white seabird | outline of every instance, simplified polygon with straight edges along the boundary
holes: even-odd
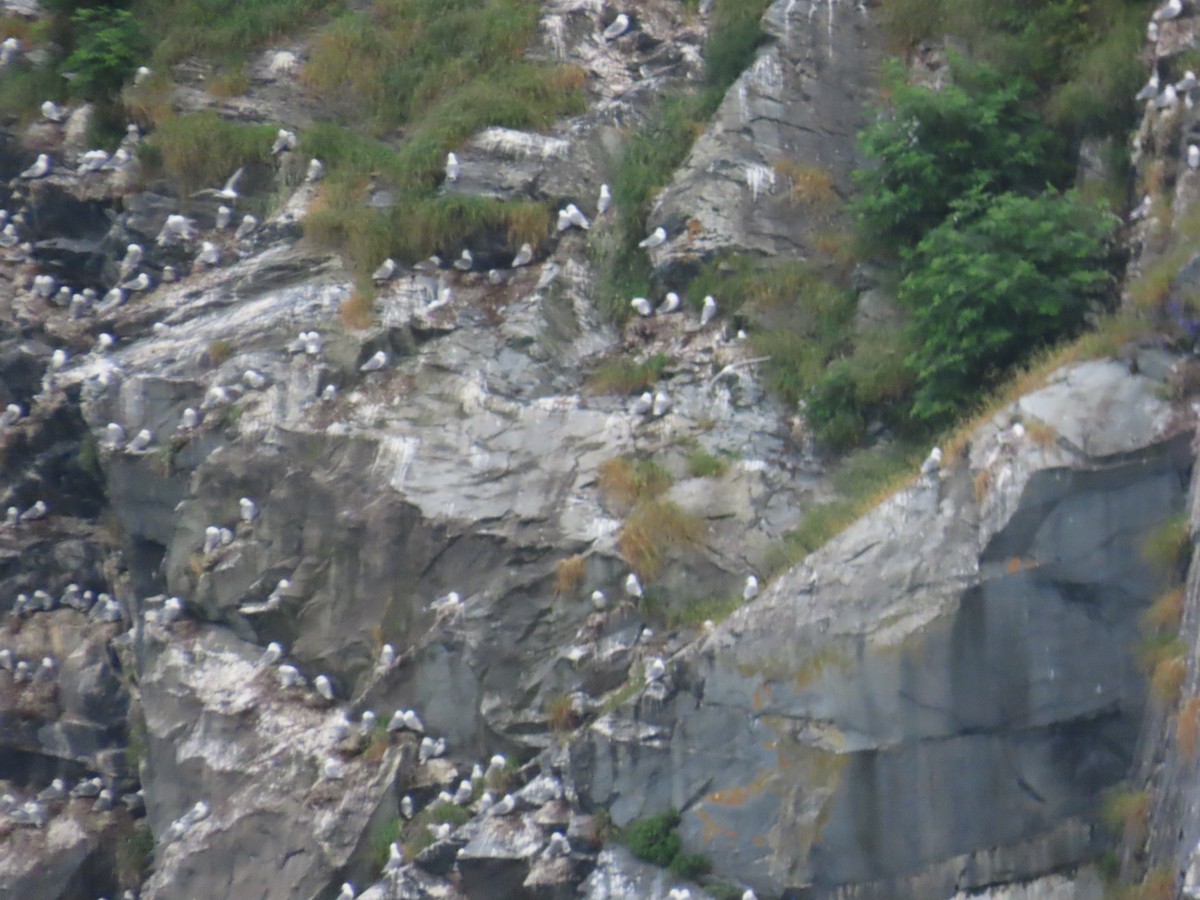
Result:
[[[281,665],[278,670],[278,675],[281,688],[285,689],[304,686],[304,678],[296,667],[291,665]]]
[[[251,390],[261,390],[267,385],[267,378],[257,371],[252,369],[248,369],[243,373],[242,380]]]
[[[191,241],[195,236],[195,226],[193,221],[189,218],[180,214],[169,214],[164,222],[164,224],[155,241],[161,246],[176,240]]]
[[[936,477],[940,470],[943,454],[941,448],[935,446],[922,464],[920,471],[921,475],[927,477]]]
[[[630,572],[627,576],[624,583],[624,589],[628,597],[635,599],[639,599],[644,596],[644,592],[636,573]]]
[[[452,801],[455,805],[462,806],[470,802],[472,796],[474,791],[471,781],[463,779],[460,783],[453,796]]]
[[[325,779],[334,780],[344,779],[347,773],[346,766],[334,757],[327,757],[323,765],[322,774]]]
[[[220,189],[205,189],[193,194],[193,197],[206,196],[214,196],[220,199],[232,201],[237,200],[239,196],[237,187],[244,174],[244,167],[239,167],[226,181]]]
[[[336,900],[354,900],[356,894],[354,886],[350,882],[346,882],[341,885],[341,890]]]
[[[605,28],[601,35],[603,40],[607,42],[616,39],[627,32],[630,26],[630,20],[627,14],[621,13]]]
[[[393,278],[397,272],[398,266],[394,259],[388,258],[375,270],[372,276],[372,280],[377,283],[383,283]]]
[[[1193,144],[1189,144],[1187,151],[1187,164],[1189,168],[1194,170],[1200,167],[1200,146]]]
[[[454,262],[453,267],[457,270],[466,272],[471,271],[474,265],[473,257],[469,249],[464,248],[461,253],[459,259]]]
[[[517,268],[528,265],[532,262],[534,255],[533,246],[529,243],[523,243],[518,252],[514,257],[510,267]]]
[[[718,308],[714,297],[709,295],[704,298],[701,314],[700,323],[702,327],[708,324],[717,314]]]
[[[18,405],[14,403],[10,403],[0,415],[0,428],[6,427],[20,420],[23,414],[22,408]]]
[[[377,724],[377,717],[373,710],[367,709],[362,714],[360,724],[360,729],[363,735],[369,736],[375,731]]]
[[[189,431],[197,427],[199,423],[199,413],[195,408],[187,407],[183,411],[178,429],[182,431]]]
[[[570,223],[574,226],[586,231],[590,229],[590,222],[586,216],[582,213],[575,204],[571,203],[565,209],[566,214]]]
[[[663,391],[657,391],[654,395],[651,413],[653,417],[660,418],[666,415],[673,407],[673,401],[669,394]]]
[[[597,206],[597,214],[603,216],[611,206],[612,202],[612,195],[608,183],[601,184]]]
[[[1168,84],[1163,90],[1161,94],[1155,99],[1155,107],[1161,110],[1173,108],[1178,101],[1178,96],[1174,85]]]
[[[152,441],[152,433],[147,429],[141,429],[129,443],[128,448],[131,452],[141,452],[147,449]]]
[[[47,505],[43,500],[38,500],[28,509],[20,515],[20,521],[23,522],[35,521],[44,518],[48,511]]]
[[[410,795],[405,795],[400,802],[400,807],[401,815],[406,819],[411,819],[415,813],[415,808],[413,800]]]
[[[389,669],[395,663],[396,659],[395,649],[392,644],[388,643],[383,645],[380,652],[378,660],[378,667],[385,669]]]
[[[50,366],[52,370],[61,370],[66,364],[70,356],[65,349],[60,348],[54,350],[52,354]]]
[[[660,680],[664,675],[666,671],[666,665],[664,661],[661,657],[653,657],[647,664],[645,672],[645,683],[648,685]]]
[[[667,238],[667,231],[660,225],[648,236],[638,243],[638,247],[645,249],[650,249],[660,246],[666,242]]]
[[[455,153],[449,152],[446,157],[445,170],[445,177],[448,182],[457,182],[460,172],[460,165],[457,157]]]
[[[140,85],[146,81],[152,74],[152,70],[148,67],[143,65],[138,67],[135,72],[133,80],[134,87]]]
[[[751,574],[746,577],[742,595],[743,600],[747,602],[757,597],[759,590],[759,586],[758,581],[755,575]]]
[[[681,305],[681,300],[677,292],[671,291],[666,296],[657,309],[657,314],[662,315],[673,313],[680,309]]]
[[[220,262],[220,251],[216,244],[208,241],[204,241],[201,246],[201,250],[195,258],[194,265],[197,269],[209,268],[217,266]]]
[[[257,665],[262,668],[265,668],[273,665],[281,659],[284,654],[283,648],[281,644],[277,642],[271,642],[259,659]]]
[[[323,179],[325,170],[321,160],[314,158],[309,163],[306,174],[305,182],[309,184],[317,183]]]
[[[1152,20],[1156,22],[1170,21],[1176,18],[1181,14],[1183,6],[1182,0],[1168,0],[1152,13]]]
[[[654,310],[649,301],[643,297],[635,297],[630,302],[630,306],[640,315],[644,317],[650,317],[654,315]]]
[[[214,552],[218,547],[220,543],[220,529],[216,526],[211,525],[205,528],[205,534],[202,552],[206,556]]]
[[[591,602],[594,609],[599,612],[604,610],[607,605],[607,599],[604,593],[599,590],[594,590],[591,595]]]
[[[142,261],[144,256],[144,250],[142,246],[136,243],[129,243],[119,268],[118,282],[125,281],[135,272]]]
[[[43,117],[49,121],[55,123],[60,123],[67,117],[67,110],[51,100],[46,100],[41,105],[40,110]]]
[[[549,858],[560,857],[566,857],[570,855],[571,851],[569,842],[565,835],[560,832],[555,832],[551,835],[549,843],[545,851],[545,856]]]
[[[295,148],[297,141],[297,135],[293,132],[282,128],[277,131],[276,138],[271,148],[272,155],[277,155]]]
[[[119,289],[126,291],[139,292],[147,291],[151,286],[151,278],[146,272],[142,272],[135,278],[119,285]]]
[[[1129,221],[1137,221],[1145,218],[1151,213],[1153,206],[1152,196],[1148,193],[1143,196],[1138,206],[1129,213]]]
[[[52,163],[50,157],[46,154],[42,152],[37,158],[33,165],[21,172],[19,177],[23,179],[36,179],[44,177],[49,174],[52,169]]]
[[[331,681],[325,674],[320,674],[314,681],[314,687],[319,695],[327,701],[333,701],[335,697]]]
[[[258,512],[257,507],[254,501],[247,497],[241,497],[239,501],[240,518],[245,523],[251,523],[256,519]]]
[[[243,240],[249,237],[257,228],[259,223],[256,217],[246,213],[234,234],[236,240]]]
[[[649,415],[653,408],[654,398],[652,393],[646,391],[631,405],[631,414],[640,416]]]
[[[364,373],[369,372],[380,371],[386,367],[388,363],[388,355],[385,350],[376,351],[376,353],[359,367],[359,371]]]
[[[1154,71],[1146,83],[1135,96],[1135,100],[1140,101],[1145,101],[1154,99],[1158,96],[1160,84],[1160,78],[1158,72]]]
[[[1183,78],[1179,81],[1175,83],[1175,87],[1177,94],[1185,94],[1195,88],[1197,84],[1197,78],[1195,74],[1192,70],[1187,70]]]

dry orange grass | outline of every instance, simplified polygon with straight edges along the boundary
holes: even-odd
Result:
[[[556,573],[555,592],[556,596],[563,597],[576,593],[583,582],[586,570],[586,559],[580,553],[557,562]]]
[[[1143,627],[1147,630],[1174,633],[1179,631],[1184,609],[1185,597],[1185,590],[1183,586],[1179,586],[1160,595],[1143,615],[1142,621]]]
[[[992,479],[990,470],[986,469],[982,469],[974,476],[974,492],[976,503],[982,503],[992,485]]]
[[[641,501],[651,499],[664,493],[671,485],[670,473],[651,461],[634,461],[624,458],[616,458],[602,463],[599,468],[599,486],[606,502],[619,510],[628,511]]]
[[[701,541],[705,532],[705,523],[701,518],[684,510],[672,501],[659,499],[640,503],[623,525],[618,537],[618,546],[625,561],[641,578],[650,579],[657,577],[667,554],[677,548],[695,545]]]
[[[1130,888],[1128,892],[1121,895],[1126,900],[1174,900],[1176,896],[1175,877],[1170,871],[1162,870],[1157,870],[1147,874],[1140,884]]]
[[[171,104],[173,84],[168,75],[154,74],[143,84],[126,88],[122,93],[122,101],[133,121],[143,126],[152,126],[156,128],[174,116],[174,111]]]
[[[1179,713],[1177,721],[1176,738],[1179,754],[1185,762],[1190,762],[1195,759],[1197,748],[1200,743],[1200,696],[1193,696],[1186,701]]]
[[[546,207],[536,204],[527,203],[514,205],[506,211],[507,228],[506,232],[509,243],[515,248],[526,242],[536,245],[550,231],[550,214]]]
[[[552,731],[561,733],[573,730],[578,724],[578,722],[571,696],[565,693],[553,696],[547,699],[543,710],[547,721],[547,725]]]
[[[1182,656],[1174,656],[1162,660],[1155,666],[1151,680],[1151,686],[1155,696],[1168,705],[1173,705],[1177,700],[1186,676],[1186,662]]]
[[[346,328],[356,330],[364,330],[374,325],[374,315],[373,308],[374,298],[367,292],[357,289],[342,303],[340,310],[341,321]]]
[[[786,158],[773,166],[777,176],[787,179],[790,183],[789,199],[796,204],[818,210],[828,210],[837,204],[839,199],[835,189],[832,175],[827,169],[817,166],[806,165]]]
[[[214,367],[218,367],[232,357],[233,353],[233,348],[229,341],[222,339],[218,339],[210,342],[207,349],[207,356],[210,364]]]
[[[1150,806],[1149,795],[1144,791],[1121,790],[1108,796],[1105,800],[1103,813],[1105,820],[1111,828],[1120,830],[1123,840],[1131,846],[1136,847],[1141,845],[1145,835]]]

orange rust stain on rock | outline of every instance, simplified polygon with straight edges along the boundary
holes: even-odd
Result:
[[[702,824],[700,839],[707,844],[718,837],[727,837],[733,839],[738,838],[738,833],[721,827],[704,809],[696,807],[693,811]]]
[[[722,806],[730,807],[743,805],[764,792],[770,773],[764,773],[748,785],[718,790],[706,796],[706,801]]]

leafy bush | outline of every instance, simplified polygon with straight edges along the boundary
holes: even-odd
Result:
[[[72,90],[84,99],[99,100],[110,99],[149,52],[149,39],[136,18],[127,10],[101,6],[80,8],[71,18],[76,48],[63,65],[76,76],[72,83]]]
[[[831,364],[810,392],[805,410],[806,418],[818,442],[835,451],[850,449],[861,441],[866,425],[862,410],[863,404],[858,391],[858,387],[848,359],[842,359]]]
[[[891,113],[867,128],[861,136],[862,150],[877,163],[854,174],[861,195],[853,203],[868,234],[888,249],[906,248],[944,220],[955,201],[970,194],[1035,191],[1068,175],[1052,134],[1028,103],[1033,89],[1021,78],[1004,78],[994,69],[958,61],[953,67],[954,82],[938,90],[906,85],[899,67],[891,72]]]
[[[919,421],[931,424],[945,423],[984,388],[1034,350],[1080,329],[1091,305],[1103,297],[1113,279],[1105,267],[1108,241],[1115,224],[1114,218],[1082,203],[1073,195],[1047,194],[1032,198],[1009,194],[990,199],[977,195],[955,205],[955,214],[923,239],[910,260],[910,270],[900,286],[900,300],[912,310],[912,332],[917,348],[909,359],[918,385],[911,415]]]
[[[663,813],[645,817],[630,824],[624,832],[624,839],[631,852],[641,860],[663,867],[668,867],[680,853],[681,842],[676,831],[681,816],[675,811],[671,810]]]
[[[679,852],[669,865],[669,870],[679,877],[694,880],[709,874],[712,870],[712,862],[705,854],[699,853],[687,854]]]

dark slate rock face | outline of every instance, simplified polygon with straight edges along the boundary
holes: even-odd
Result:
[[[1184,508],[1189,462],[1187,434],[1115,456],[1027,470],[994,428],[972,447],[972,465],[992,471],[995,496],[976,501],[977,472],[958,470],[902,493],[773,585],[766,597],[735,614],[718,632],[675,659],[675,691],[660,701],[649,696],[597,724],[571,750],[577,786],[593,803],[609,806],[617,825],[672,805],[684,811],[681,833],[688,848],[709,854],[719,872],[744,873],[760,891],[814,897],[927,898],[1071,866],[1100,852],[1095,823],[1100,792],[1127,775],[1137,745],[1146,687],[1134,659],[1140,615],[1167,581],[1141,555],[1146,536]],[[1098,370],[1066,390],[1120,389],[1115,368],[1106,375]],[[993,533],[988,506],[1010,502],[1014,513]],[[1062,459],[1066,450],[1038,450],[1044,464]]]

